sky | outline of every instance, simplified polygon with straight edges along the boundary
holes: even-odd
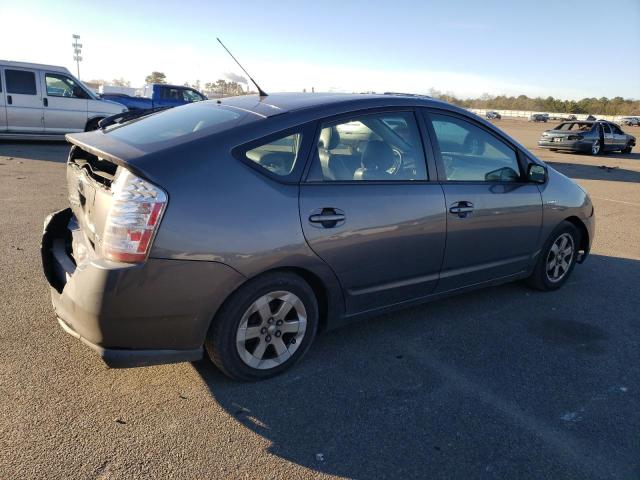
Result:
[[[214,81],[243,73],[215,40],[220,37],[265,91],[343,91],[347,92],[384,91],[428,93],[431,88],[466,98],[489,94],[548,96],[565,99],[608,96],[640,99],[640,0],[576,0],[445,0],[379,1],[375,0],[263,1],[126,0],[78,1],[55,0],[0,0],[0,59],[62,65],[76,72],[72,49],[72,34],[79,34],[83,45],[80,75],[82,80],[124,78],[141,87],[147,74],[154,70],[166,73],[168,81],[177,84]]]

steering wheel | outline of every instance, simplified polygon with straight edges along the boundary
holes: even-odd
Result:
[[[398,175],[402,169],[403,163],[403,156],[400,150],[393,148],[394,160],[393,164],[390,168],[386,170],[388,174],[394,175]]]

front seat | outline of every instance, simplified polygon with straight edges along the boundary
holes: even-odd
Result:
[[[362,154],[361,167],[354,171],[353,180],[388,180],[393,178],[393,175],[387,171],[394,165],[395,155],[391,147],[383,141],[376,140],[368,142]]]
[[[324,179],[331,180],[350,180],[352,176],[350,170],[344,164],[341,158],[337,157],[330,152],[340,144],[340,136],[337,128],[334,126],[322,129],[318,143],[318,153]]]

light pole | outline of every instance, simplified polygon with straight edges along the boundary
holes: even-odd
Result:
[[[76,34],[73,34],[72,37],[74,41],[72,45],[74,49],[74,56],[73,58],[75,62],[76,60],[77,66],[77,73],[78,79],[80,79],[79,66],[79,62],[83,60],[82,59],[81,53],[82,45],[83,44],[79,43],[80,36]]]

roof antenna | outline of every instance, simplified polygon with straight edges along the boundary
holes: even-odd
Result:
[[[244,72],[248,77],[251,82],[255,85],[258,91],[260,97],[266,97],[269,95],[265,92],[264,92],[256,82],[244,68],[229,50],[217,36],[216,38],[217,40],[238,65]]]

